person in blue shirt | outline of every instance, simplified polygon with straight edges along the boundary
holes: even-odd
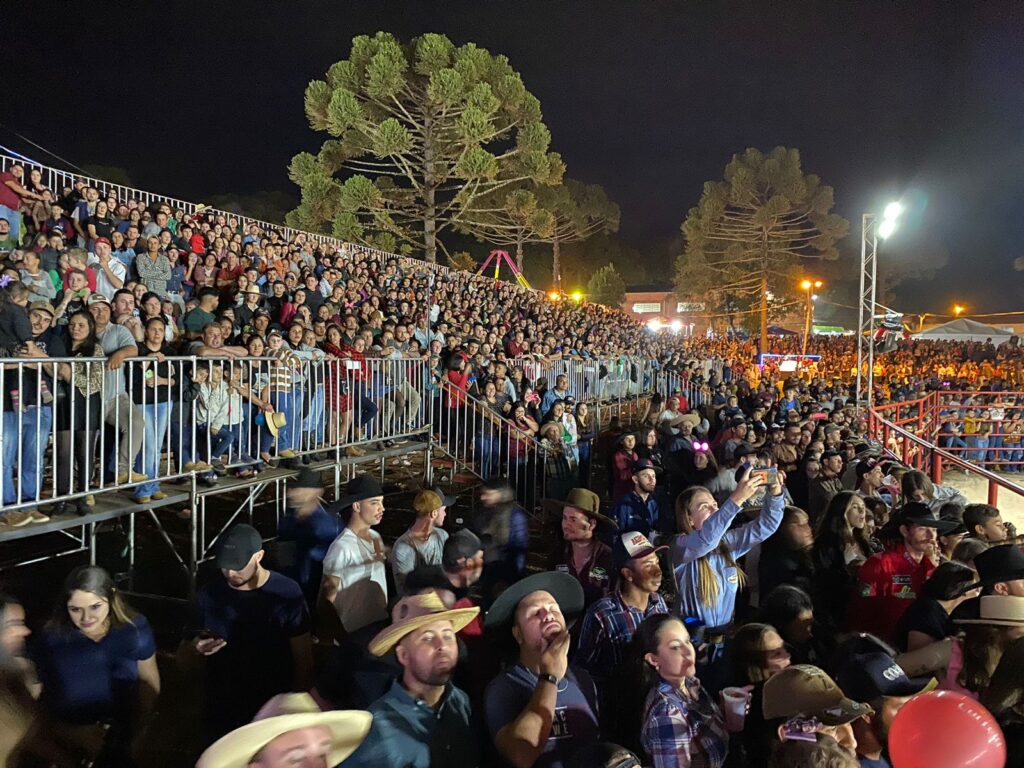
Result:
[[[565,399],[569,396],[568,385],[568,379],[566,375],[560,374],[556,378],[554,387],[546,391],[540,406],[540,417],[543,419],[556,401]]]
[[[109,574],[97,566],[83,566],[73,570],[65,582],[60,599],[35,651],[44,705],[61,723],[107,729],[96,765],[134,765],[131,752],[144,733],[160,692],[160,677],[155,658],[155,641],[148,621],[127,606]]]
[[[393,623],[370,640],[369,651],[380,658],[392,652],[403,670],[389,690],[369,707],[373,720],[370,732],[361,746],[346,762],[346,766],[373,768],[473,768],[480,764],[476,729],[472,723],[472,711],[468,695],[450,682],[459,657],[456,634],[476,618],[480,608],[471,607],[446,610],[436,591],[404,597],[393,609]]]
[[[278,525],[278,539],[277,556],[280,572],[299,583],[311,612],[315,607],[323,572],[323,560],[331,543],[339,536],[344,526],[339,515],[331,509],[325,508],[322,503],[323,485],[318,473],[304,467],[295,479],[287,485],[287,508]]]
[[[667,533],[668,515],[662,513],[655,490],[657,484],[656,471],[653,463],[648,459],[641,459],[634,462],[632,466],[633,490],[617,500],[611,514],[612,519],[616,521],[619,531],[637,531],[649,537],[652,532]]]

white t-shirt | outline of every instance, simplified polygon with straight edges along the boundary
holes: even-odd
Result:
[[[338,592],[334,604],[345,630],[350,633],[374,622],[388,619],[384,544],[380,534],[373,530],[369,531],[370,541],[365,540],[346,528],[331,544],[326,554],[323,565],[324,575],[337,577],[340,581]]]
[[[127,272],[125,265],[112,256],[109,261],[110,270],[121,280],[122,285],[117,287],[113,286],[105,272],[100,265],[98,257],[94,254],[90,254],[87,264],[94,269],[96,276],[96,292],[105,296],[108,300],[113,301],[114,293],[121,287],[123,287]]]

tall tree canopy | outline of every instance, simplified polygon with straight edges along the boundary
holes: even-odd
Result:
[[[609,263],[596,271],[588,281],[587,290],[587,297],[589,301],[616,308],[620,307],[625,298],[625,283],[613,264]]]
[[[760,305],[761,349],[766,347],[769,294],[780,300],[799,297],[799,277],[809,259],[838,259],[836,242],[847,234],[850,223],[833,211],[833,188],[822,184],[818,176],[803,173],[798,150],[778,147],[766,155],[754,148],[734,156],[725,169],[724,181],[706,181],[699,204],[690,210],[682,226],[686,248],[676,263],[676,292],[683,300],[702,300],[722,310],[725,296],[741,310]]]
[[[354,37],[349,58],[331,65],[326,80],[312,80],[305,92],[305,107],[312,129],[330,134],[317,155],[304,152],[293,157],[288,174],[302,190],[301,204],[287,216],[291,225],[319,230],[329,227],[336,237],[407,251],[420,251],[433,262],[444,232],[454,227],[480,197],[525,183],[558,184],[565,169],[559,156],[549,151],[550,134],[542,119],[540,105],[504,56],[494,55],[472,43],[457,47],[443,34],[426,34],[404,45],[389,33]]]
[[[618,205],[609,199],[604,189],[599,185],[587,185],[573,179],[566,179],[561,185],[538,188],[537,193],[540,204],[554,216],[550,233],[539,238],[541,242],[552,243],[552,259],[553,285],[557,290],[562,288],[561,258],[560,245],[570,243],[584,241],[595,234],[617,232],[620,220],[620,210]]]

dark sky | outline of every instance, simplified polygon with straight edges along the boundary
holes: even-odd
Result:
[[[948,257],[948,264],[924,279],[905,282],[897,292],[901,310],[946,312],[954,299],[966,301],[973,311],[1024,309],[1024,275],[1011,267],[1024,248],[1024,4],[1017,2],[789,2],[503,1],[320,2],[251,0],[190,2],[128,3],[131,13],[115,13],[102,3],[50,14],[38,3],[9,3],[4,48],[6,94],[0,122],[79,165],[100,164],[124,167],[141,187],[194,200],[222,192],[296,191],[286,177],[287,161],[300,149],[316,150],[323,139],[308,128],[302,106],[304,86],[348,53],[351,36],[388,30],[405,39],[432,30],[506,54],[538,99],[570,176],[603,185],[622,208],[622,238],[639,248],[664,250],[708,179],[719,179],[731,155],[751,145],[766,150],[780,144],[800,148],[804,166],[836,189],[837,210],[853,224],[843,253],[858,258],[860,213],[902,194],[911,205],[906,227],[884,247],[882,259],[929,265]],[[0,128],[0,142],[50,164],[57,163]]]

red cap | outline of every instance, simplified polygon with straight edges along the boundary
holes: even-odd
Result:
[[[101,243],[105,243],[107,245],[112,247],[112,243],[108,238],[104,237],[99,237],[94,241],[94,245]]]

